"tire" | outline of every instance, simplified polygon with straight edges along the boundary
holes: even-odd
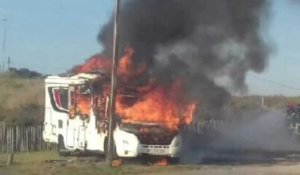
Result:
[[[62,136],[60,135],[58,139],[58,152],[60,156],[69,156],[70,154],[70,153],[65,147],[64,140]]]

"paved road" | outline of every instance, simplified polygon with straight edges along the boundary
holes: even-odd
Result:
[[[300,173],[300,164],[299,162],[297,163],[291,163],[271,164],[267,164],[245,165],[202,165],[197,168],[199,169],[193,170],[188,170],[172,172],[167,172],[151,174],[146,174],[149,175],[299,175]]]
[[[296,175],[300,174],[300,142],[291,139],[287,133],[284,121],[284,115],[282,111],[270,111],[256,115],[250,114],[244,117],[245,119],[243,122],[237,123],[223,132],[224,137],[219,138],[212,144],[216,149],[212,152],[201,150],[196,147],[186,149],[185,159],[186,163],[189,162],[196,164],[194,170],[187,170],[172,172],[163,172],[162,175],[179,175],[183,174],[188,175],[249,175]],[[193,138],[187,141],[187,143],[194,143],[201,140]]]

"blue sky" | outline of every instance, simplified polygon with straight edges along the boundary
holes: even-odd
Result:
[[[265,71],[261,74],[257,74],[249,73],[247,80],[249,87],[250,93],[261,94],[279,94],[292,96],[296,95],[300,95],[300,26],[300,3],[288,3],[291,1],[285,0],[272,0],[273,4],[271,10],[270,23],[267,30],[267,34],[268,38],[272,44],[273,50],[268,66]]]
[[[7,34],[6,50],[3,54],[1,46],[0,58],[1,62],[10,55],[13,67],[26,67],[43,73],[52,74],[60,73],[70,69],[72,65],[80,64],[87,58],[95,53],[101,51],[101,47],[98,43],[96,37],[101,27],[106,23],[110,16],[114,5],[112,0],[47,0],[28,0],[24,1],[18,0],[0,0],[0,19],[4,17],[7,18],[6,24]],[[300,34],[300,4],[296,5],[288,2],[288,0],[272,0],[273,4],[270,16],[270,23],[264,35],[271,41],[273,49],[269,65],[263,74],[248,73],[247,81],[250,94],[269,94],[300,95]],[[0,20],[0,41],[2,46],[3,36],[4,22]]]
[[[112,0],[53,0],[49,1],[41,0],[28,0],[24,1],[18,0],[0,0],[0,17],[7,17],[7,32],[6,55],[11,56],[12,62],[12,66],[21,67],[27,67],[45,73],[60,73],[70,69],[71,65],[82,63],[87,58],[93,54],[100,51],[101,48],[97,42],[97,34],[101,27],[110,17],[113,5]],[[1,30],[0,39],[2,44],[3,28],[3,21],[0,25]]]

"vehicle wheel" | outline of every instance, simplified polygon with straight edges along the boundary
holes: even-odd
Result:
[[[66,156],[70,155],[70,153],[65,147],[64,141],[62,136],[60,135],[58,139],[58,152],[60,156]]]

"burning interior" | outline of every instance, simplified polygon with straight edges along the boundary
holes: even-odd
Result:
[[[130,124],[139,128],[140,126],[132,123],[156,123],[156,131],[159,130],[161,134],[166,129],[175,133],[183,126],[189,124],[192,120],[197,108],[198,101],[193,99],[187,98],[184,93],[184,80],[178,77],[171,82],[166,84],[160,84],[153,78],[145,75],[147,68],[146,64],[142,63],[138,64],[138,65],[134,63],[134,53],[133,49],[128,48],[122,58],[120,59],[118,67],[118,83],[116,101],[116,114],[121,120],[123,124],[121,128],[131,128],[127,125]],[[102,119],[98,121],[105,121],[106,124],[101,124],[101,130],[107,130],[107,104],[109,99],[110,89],[109,72],[111,64],[108,59],[100,57],[96,58],[94,57],[85,64],[74,69],[74,73],[89,73],[102,71],[102,77],[95,79],[85,86],[75,87],[71,94],[71,105],[69,112],[71,118],[77,114],[78,114],[85,118],[89,118],[89,111],[92,109],[97,118]],[[155,128],[145,125],[148,131],[154,132]],[[139,132],[143,133],[142,127]],[[148,135],[145,131],[143,135]]]

